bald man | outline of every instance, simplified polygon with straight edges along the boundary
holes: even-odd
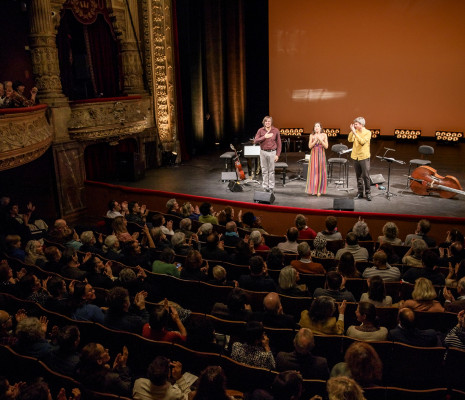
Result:
[[[294,339],[294,351],[290,352],[279,352],[276,359],[276,369],[279,371],[296,370],[300,372],[304,379],[316,379],[327,380],[329,377],[329,371],[326,358],[322,357],[314,356],[311,352],[315,346],[313,333],[309,328],[301,328],[297,333]]]
[[[398,326],[395,328],[389,331],[388,340],[399,342],[414,346],[425,347],[429,347],[442,346],[436,331],[432,329],[421,330],[415,327],[415,313],[409,308],[403,308],[399,310],[398,317]]]
[[[278,293],[274,292],[270,292],[265,297],[263,301],[264,311],[262,312],[254,312],[251,319],[257,321],[261,321],[265,327],[282,328],[289,328],[293,329],[296,325],[293,316],[284,313]]]

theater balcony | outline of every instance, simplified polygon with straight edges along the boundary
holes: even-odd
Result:
[[[70,138],[79,141],[116,141],[125,137],[137,134],[154,125],[153,124],[150,109],[150,97],[135,96],[104,98],[81,100],[70,102],[71,113],[71,117],[68,124],[68,131]]]
[[[0,171],[11,169],[28,163],[42,156],[51,145],[53,137],[53,129],[47,117],[48,106],[45,104],[31,107],[14,109],[0,109]]]

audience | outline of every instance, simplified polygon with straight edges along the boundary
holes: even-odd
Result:
[[[368,302],[372,303],[376,307],[387,307],[392,306],[392,297],[387,295],[386,294],[386,290],[383,278],[379,275],[375,275],[367,279],[368,291],[361,295],[360,302]]]
[[[143,327],[142,335],[146,338],[153,340],[182,343],[186,342],[187,336],[187,332],[185,327],[180,318],[176,308],[174,306],[170,306],[168,300],[165,299],[162,306],[154,307],[150,315],[149,323],[145,324]],[[171,321],[176,325],[177,331],[170,329]]]
[[[357,382],[350,378],[345,376],[339,376],[337,377],[333,377],[328,380],[327,383],[328,400],[366,400],[363,395],[363,391]]]
[[[445,339],[446,346],[451,347],[457,348],[465,350],[465,330],[464,332],[465,324],[465,311],[463,309],[458,313],[457,318],[458,322],[456,326],[449,331]]]
[[[422,262],[423,268],[417,268],[413,267],[406,271],[403,276],[403,280],[410,283],[414,283],[418,278],[422,277],[426,278],[431,281],[433,285],[445,286],[445,278],[440,271],[438,264],[439,264],[439,258],[435,252],[431,250],[425,250],[422,255]]]
[[[249,238],[249,243],[251,243],[252,244],[255,251],[269,251],[270,247],[265,244],[265,239],[262,234],[257,230],[255,230],[250,233]]]
[[[444,287],[443,294],[445,301],[444,306],[446,311],[451,312],[458,313],[463,310],[465,310],[465,276],[458,281],[456,291],[457,289],[457,300],[453,295],[450,290],[446,287]]]
[[[263,303],[263,312],[257,312],[253,313],[251,319],[262,322],[265,327],[280,328],[288,328],[293,329],[295,325],[294,319],[292,315],[285,314],[278,294],[274,292],[271,292],[264,298]]]
[[[420,239],[424,240],[428,247],[431,248],[436,246],[436,241],[432,238],[427,235],[431,229],[431,225],[429,221],[425,219],[421,219],[418,223],[414,234],[409,234],[406,236],[405,243],[406,246],[411,246],[412,239]]]
[[[294,267],[290,266],[285,266],[280,272],[278,282],[279,285],[278,290],[279,293],[287,296],[298,297],[310,297],[308,290],[300,288],[297,283],[300,279],[298,271]]]
[[[311,329],[313,333],[322,334],[343,334],[344,330],[344,315],[346,307],[346,303],[345,299],[341,304],[338,305],[338,318],[336,319],[333,315],[336,310],[336,304],[333,298],[328,296],[319,296],[311,303],[310,310],[306,310],[302,311],[299,325],[302,327]]]
[[[361,276],[360,272],[356,269],[354,257],[352,253],[348,252],[345,252],[341,254],[337,268],[337,271],[345,278],[360,278]]]
[[[417,267],[422,268],[422,254],[427,248],[426,242],[422,239],[415,239],[411,241],[411,246],[402,259],[402,263],[410,267]]]
[[[325,221],[325,225],[326,229],[320,232],[327,240],[342,240],[342,236],[340,232],[338,232],[337,225],[337,218],[333,216],[328,216]]]
[[[268,276],[267,270],[267,266],[265,262],[261,256],[254,256],[250,258],[249,268],[250,270],[250,275],[241,275],[238,282],[240,287],[247,290],[262,292],[272,292],[276,291],[276,285],[273,279]]]
[[[394,222],[387,222],[383,227],[382,229],[383,235],[378,237],[378,242],[381,243],[389,243],[393,245],[402,245],[402,242],[400,238],[398,238],[399,230],[397,226]]]
[[[344,287],[345,280],[339,272],[335,271],[331,271],[326,274],[325,288],[316,288],[313,294],[313,297],[328,296],[332,298],[338,302],[345,300],[349,302],[356,302],[353,294]]]
[[[369,241],[373,240],[369,230],[369,228],[367,224],[363,219],[359,218],[359,219],[354,225],[350,232],[352,232],[355,234],[358,241]]]
[[[314,250],[311,251],[311,255],[312,257],[321,258],[335,258],[334,253],[326,249],[327,243],[327,239],[321,232],[317,234],[317,235],[313,241]]]
[[[317,234],[316,233],[313,229],[307,226],[307,222],[308,222],[307,218],[303,215],[302,214],[298,214],[295,218],[295,225],[299,232],[298,237],[298,238],[302,240],[313,239],[315,238]]]
[[[200,213],[199,222],[204,223],[210,223],[216,225],[218,225],[218,220],[216,216],[217,214],[214,212],[213,207],[210,203],[205,202],[199,207]]]
[[[282,251],[288,253],[296,253],[298,252],[297,248],[298,248],[297,238],[298,240],[299,233],[298,229],[294,227],[290,227],[292,228],[289,228],[286,234],[286,238],[287,238],[286,242],[282,242],[278,243],[277,247]]]
[[[435,300],[437,298],[437,294],[433,286],[432,282],[428,279],[422,277],[416,280],[412,294],[412,299],[406,300],[403,304],[404,307],[410,308],[416,311],[443,312],[444,308],[439,301]]]
[[[355,261],[367,261],[369,257],[368,251],[366,248],[362,247],[358,244],[358,238],[355,233],[349,232],[346,237],[346,242],[345,247],[338,250],[335,257],[336,259],[340,259],[341,255],[346,252],[350,252],[354,257]]]
[[[436,332],[432,329],[420,330],[415,325],[415,314],[411,308],[400,308],[398,315],[398,326],[395,328],[390,330],[388,336],[388,340],[404,343],[412,346],[423,347],[433,347],[442,345]]]
[[[360,302],[356,310],[357,321],[360,322],[360,326],[349,326],[347,330],[347,335],[356,339],[368,341],[381,341],[385,340],[388,334],[387,328],[379,326],[379,322],[377,318],[375,306],[371,303],[367,302]]]
[[[108,204],[108,210],[106,214],[107,219],[108,218],[113,219],[117,217],[121,217],[124,215],[120,212],[122,211],[122,207],[120,203],[119,203],[115,200],[110,200]]]
[[[378,275],[382,277],[384,281],[389,282],[401,280],[400,279],[401,274],[400,271],[397,267],[390,266],[387,262],[387,256],[385,252],[379,249],[373,256],[373,262],[374,266],[366,268],[363,272],[362,276],[367,279],[373,276]]]
[[[295,270],[302,273],[313,274],[325,274],[325,269],[320,263],[316,263],[312,261],[311,256],[311,249],[309,244],[305,241],[298,244],[297,249],[300,258],[297,260],[292,260],[291,265]]]

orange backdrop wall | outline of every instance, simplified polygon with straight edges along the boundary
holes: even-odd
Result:
[[[341,129],[341,133],[348,134],[350,122],[357,116],[365,116],[368,129],[381,128],[381,135],[392,135],[395,128],[422,129],[422,136],[434,136],[435,130],[465,131],[465,0],[269,0],[269,34],[270,112],[277,127],[302,127],[309,133],[315,121],[321,121],[324,127]]]

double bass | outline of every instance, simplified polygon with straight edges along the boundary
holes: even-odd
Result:
[[[438,174],[434,168],[427,166],[421,166],[416,168],[408,178],[411,180],[410,185],[411,190],[416,194],[421,195],[427,195],[432,192],[436,192],[443,198],[451,198],[458,194],[465,195],[465,191],[462,191],[462,187],[456,177],[448,175],[444,177]]]
[[[238,153],[233,145],[234,144],[230,144],[230,148],[235,151],[235,159],[234,157],[235,162],[234,162],[238,179],[240,180],[244,180],[245,178],[245,174],[242,168],[242,166],[240,162]]]

